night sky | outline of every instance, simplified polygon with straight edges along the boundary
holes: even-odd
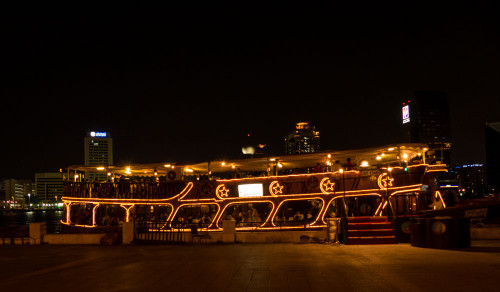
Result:
[[[298,121],[310,121],[321,133],[321,149],[340,150],[401,142],[401,99],[415,95],[415,91],[437,90],[446,92],[450,107],[454,148],[452,164],[484,161],[484,123],[500,121],[500,54],[499,5],[495,4],[428,5],[416,0],[413,5],[377,2],[322,6],[305,2],[295,7],[288,3],[258,5],[251,1],[232,6],[193,2],[175,6],[117,5],[91,6],[86,2],[71,2],[71,6],[43,4],[3,7],[1,28],[2,50],[1,122],[2,130],[0,178],[33,178],[35,172],[55,172],[72,164],[84,164],[83,137],[91,130],[111,132],[115,147],[115,164],[193,161],[239,157],[248,133],[257,142],[267,144],[271,153],[284,154],[284,138]]]

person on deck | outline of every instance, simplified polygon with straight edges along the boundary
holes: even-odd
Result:
[[[321,163],[316,163],[318,164],[314,167],[313,172],[315,173],[319,173],[323,172],[323,167],[319,164]]]
[[[354,169],[354,164],[352,163],[350,158],[347,158],[347,161],[345,165],[347,171],[355,170]]]

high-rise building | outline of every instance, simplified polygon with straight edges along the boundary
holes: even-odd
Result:
[[[104,167],[108,166],[113,165],[113,141],[110,136],[109,132],[99,132],[93,131],[88,133],[84,140],[85,165],[94,165],[100,167]],[[89,180],[93,180],[96,178],[100,180],[106,180],[106,174],[94,172],[88,172],[85,177]]]
[[[296,129],[285,137],[285,150],[286,154],[290,154],[309,153],[315,152],[319,150],[320,142],[320,135],[318,131],[315,131],[315,127],[310,125],[308,122],[300,122],[296,124]]]
[[[432,161],[450,164],[451,150],[451,124],[448,104],[446,95],[442,92],[434,91],[422,91],[416,92],[415,96],[404,100],[402,104],[402,122],[405,133],[405,142],[420,143],[428,144],[429,148],[427,153],[428,161]]]
[[[486,168],[488,186],[489,190],[496,194],[500,193],[500,121],[495,123],[486,123],[485,128]]]
[[[63,179],[61,173],[35,173],[35,181],[36,195],[38,199],[42,202],[47,203],[54,202],[61,199],[63,192]]]

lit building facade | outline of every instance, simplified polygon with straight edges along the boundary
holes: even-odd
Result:
[[[486,123],[485,128],[486,168],[488,185],[490,191],[496,194],[500,193],[500,121],[495,123]]]
[[[487,182],[486,171],[484,164],[469,164],[458,166],[451,170],[451,173],[456,175],[459,182],[459,191],[462,196],[470,197],[483,196],[488,194]]]
[[[61,200],[63,193],[63,179],[61,173],[35,173],[35,183],[36,195],[38,199],[42,202],[46,203],[50,203]]]
[[[1,205],[2,207],[19,208],[24,207],[28,204],[30,199],[35,193],[34,183],[30,180],[5,179],[0,182],[0,193]]]
[[[451,149],[451,129],[449,109],[446,95],[442,92],[426,91],[416,92],[415,97],[403,100],[402,105],[402,122],[405,135],[404,141],[414,143],[425,143],[430,147],[426,154],[428,161],[435,161],[450,165]]]
[[[109,132],[99,132],[93,131],[88,133],[84,140],[85,165],[103,167],[109,166],[113,165],[113,141],[111,137]],[[95,172],[87,172],[85,177],[89,180],[99,179],[100,180],[106,180],[106,174]]]
[[[285,151],[288,155],[304,153],[309,153],[318,152],[320,145],[320,135],[318,131],[315,131],[315,127],[306,122],[300,122],[296,124],[296,129],[285,137]]]

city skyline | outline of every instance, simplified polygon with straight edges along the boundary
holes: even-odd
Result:
[[[239,155],[247,133],[267,146],[272,153],[284,153],[283,137],[300,121],[311,122],[321,134],[321,150],[341,150],[401,142],[401,99],[413,96],[416,91],[444,91],[449,101],[453,142],[452,163],[484,162],[484,123],[500,121],[498,90],[499,41],[495,6],[445,6],[385,7],[380,5],[356,7],[346,5],[332,7],[172,7],[164,8],[132,7],[68,8],[35,7],[25,10],[15,7],[10,8],[5,28],[7,62],[2,68],[5,78],[1,93],[4,98],[4,113],[0,118],[4,131],[0,178],[33,178],[35,172],[52,172],[74,164],[83,164],[83,137],[90,130],[110,132],[114,140],[115,163],[144,163],[178,161],[200,161]]]

